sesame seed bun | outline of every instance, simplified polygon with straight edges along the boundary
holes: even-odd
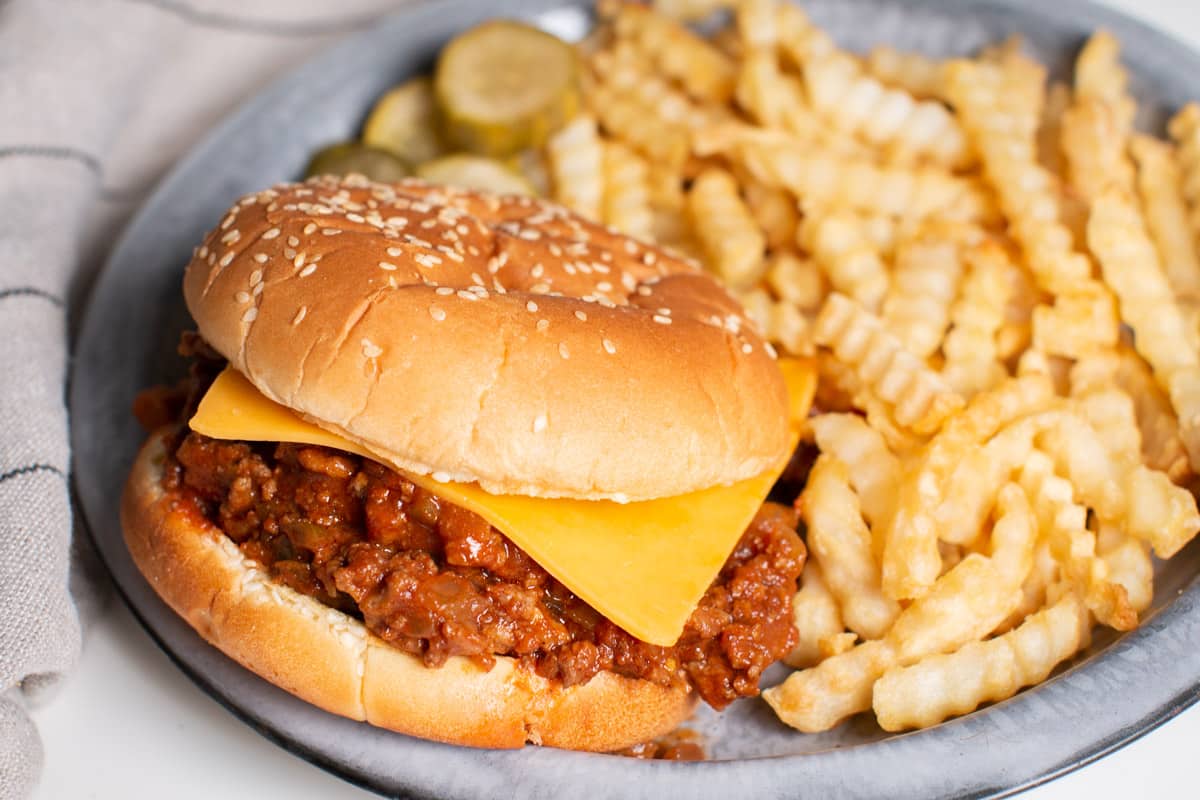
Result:
[[[454,481],[477,482],[490,493],[640,500],[676,495],[758,475],[780,460],[788,445],[786,391],[772,353],[717,281],[675,256],[585,220],[559,207],[522,197],[498,197],[410,181],[385,186],[358,179],[321,178],[268,190],[240,200],[197,250],[185,276],[185,298],[203,336],[265,394],[320,425],[364,445],[404,470]]]
[[[674,728],[690,714],[695,694],[602,671],[586,684],[564,688],[522,668],[512,658],[498,657],[491,671],[457,656],[435,670],[370,634],[359,621],[273,581],[220,530],[193,509],[172,499],[162,488],[162,469],[166,429],[150,437],[139,453],[122,497],[121,514],[126,541],[136,564],[162,599],[206,640],[260,676],[326,711],[411,735],[451,743],[490,748],[517,748],[528,742],[580,750],[611,751],[654,738]]]

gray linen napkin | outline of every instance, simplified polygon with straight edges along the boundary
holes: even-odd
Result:
[[[23,706],[45,697],[80,657],[80,618],[86,622],[95,590],[77,577],[69,590],[72,528],[68,476],[70,462],[64,392],[69,338],[96,270],[125,222],[164,171],[216,122],[270,79],[341,36],[370,26],[395,0],[0,0],[0,799],[23,797],[31,793],[42,765],[41,744]]]

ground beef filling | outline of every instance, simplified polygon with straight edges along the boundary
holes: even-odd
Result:
[[[584,683],[602,670],[670,686],[688,681],[708,704],[720,709],[739,697],[757,694],[760,673],[795,646],[790,604],[805,557],[793,508],[773,503],[764,504],[696,609],[675,647],[658,647],[633,638],[571,593],[480,516],[442,500],[380,464],[336,450],[292,444],[264,445],[215,440],[190,432],[178,440],[164,480],[181,501],[193,503],[276,580],[358,618],[376,635],[434,668],[451,656],[466,656],[488,667],[496,655],[512,656],[542,676],[570,685]]]

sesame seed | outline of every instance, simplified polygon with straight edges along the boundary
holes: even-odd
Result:
[[[232,225],[235,220],[236,214],[230,214],[224,218],[220,226],[220,230],[226,230]]]
[[[299,277],[306,277],[314,273],[318,266],[314,263],[306,266],[298,272]]]
[[[536,279],[540,279],[544,275],[545,269],[543,264],[539,262],[534,265],[530,272],[531,276]]]
[[[482,277],[477,273],[473,272],[470,276],[472,282],[478,286],[484,286],[485,283]]]
[[[293,266],[298,269],[303,266],[306,257],[306,253],[302,252],[295,256],[293,262]]]
[[[553,242],[547,247],[553,256],[560,257],[563,255],[563,249]]]
[[[418,245],[432,250],[432,244],[424,240],[410,234],[404,234],[404,237],[407,242]]]
[[[653,321],[660,324],[667,325],[671,324],[672,321],[670,317],[665,316],[657,314],[653,315]]]
[[[239,303],[247,303],[251,300],[251,296],[247,292],[243,291],[238,291],[235,295],[235,300]]]
[[[569,262],[564,262],[562,266],[565,272],[569,275],[574,276],[577,272],[575,267],[573,263]]]
[[[341,234],[343,232],[339,229],[333,228],[325,228],[321,230],[324,236],[333,236]]]
[[[536,330],[539,332],[545,332],[549,327],[549,321],[545,319],[540,319],[536,325]]]
[[[228,245],[236,243],[240,238],[241,235],[239,230],[235,229],[229,231],[219,240],[224,244]]]
[[[263,264],[268,261],[268,256],[264,253],[255,254],[253,258],[256,263]]]
[[[752,345],[747,342],[742,345],[741,349],[744,354],[748,354],[752,353],[753,349]]]
[[[388,225],[395,228],[403,228],[407,226],[409,222],[408,217],[398,216],[393,216],[387,218],[384,222]]]
[[[289,246],[294,247],[299,246],[299,239],[294,236],[290,236],[286,238],[286,242]]]
[[[652,293],[652,289],[648,286],[642,286],[638,287],[636,291],[638,295],[646,297],[650,296]]]
[[[468,253],[473,256],[477,257],[482,253],[475,245],[470,245],[467,249]]]
[[[443,296],[453,295],[455,291],[452,287],[438,287],[435,291],[436,294]]]
[[[460,223],[455,228],[457,232],[461,235],[468,235],[470,231],[469,227],[467,225]]]
[[[316,231],[317,227],[316,223],[310,222],[303,229],[303,235],[310,235]]]
[[[361,342],[363,355],[367,358],[376,358],[382,354],[383,350],[378,346],[365,337]]]
[[[279,228],[273,227],[265,232],[262,236],[262,240],[272,240],[278,237],[281,232]]]
[[[431,474],[431,478],[437,482],[446,483],[451,480],[451,476],[447,473],[443,471],[436,471]]]
[[[648,266],[652,266],[656,263],[657,259],[657,255],[652,251],[648,251],[643,254],[642,259],[643,263]]]
[[[251,307],[245,311],[242,317],[242,321],[248,323],[253,322],[257,318],[258,310],[256,307]]]
[[[235,254],[231,251],[226,253],[220,260],[218,263],[223,268],[229,266],[233,259]]]
[[[537,303],[530,299],[526,304],[526,309],[531,313],[535,313],[538,311],[538,307]]]
[[[602,292],[607,292],[611,291],[613,287],[611,283],[607,281],[601,281],[596,284],[596,289]]]
[[[439,224],[438,220],[430,218],[424,220],[420,223],[420,227],[424,229],[431,229],[435,227]]]
[[[307,306],[301,306],[294,317],[292,321],[292,326],[298,325],[305,317],[307,313]]]
[[[581,321],[587,321],[587,314],[581,310],[577,310],[574,312],[574,316]]]
[[[398,257],[403,254],[403,250],[398,247],[388,247],[386,250],[386,254],[391,257]]]
[[[473,301],[480,299],[474,293],[463,290],[459,290],[457,293],[457,296],[462,299]]]
[[[284,249],[283,254],[286,259],[290,260],[294,259],[298,252],[293,248],[289,247]]]
[[[430,306],[429,312],[432,318],[436,321],[442,321],[446,319],[446,312],[438,306]]]
[[[559,342],[558,348],[560,356],[564,359],[569,359],[569,351],[567,346],[565,342]]]
[[[536,294],[545,294],[550,290],[550,286],[546,283],[538,283],[530,286],[530,291]]]
[[[769,342],[764,342],[764,347],[767,353],[771,359],[778,359],[778,354],[776,350],[773,345]]]
[[[545,430],[548,424],[547,419],[545,415],[539,415],[534,419],[533,426],[533,430],[535,433],[539,433]]]
[[[672,309],[664,307],[657,308],[657,313],[668,316],[672,315]]]
[[[265,287],[265,283],[259,283],[253,287],[252,294],[255,298],[261,295]]]
[[[616,348],[614,343],[606,338],[602,340],[603,349],[611,355],[616,353]]]
[[[196,257],[203,259],[208,256],[209,250],[207,246],[201,246],[196,252]]]
[[[379,268],[388,271],[394,271],[398,269],[396,265],[386,261],[380,261],[378,264]]]
[[[632,240],[626,239],[624,243],[624,248],[627,253],[631,255],[635,255],[638,251],[637,244]]]
[[[365,219],[362,215],[355,213],[348,213],[346,216],[347,220],[352,222],[359,223],[365,223]]]

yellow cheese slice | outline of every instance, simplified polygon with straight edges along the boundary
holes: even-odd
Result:
[[[786,464],[782,463],[775,469],[738,483],[650,501],[626,503],[489,494],[473,484],[438,482],[427,476],[405,473],[414,483],[485,518],[564,585],[606,617],[640,640],[666,647],[674,644],[695,607],[717,574]],[[190,422],[190,428],[210,438],[314,444],[349,451],[384,463],[388,462],[366,448],[308,422],[293,411],[263,396],[244,376],[229,367],[215,380]],[[795,422],[804,419],[815,389],[815,371],[805,362],[782,363],[789,386]]]

